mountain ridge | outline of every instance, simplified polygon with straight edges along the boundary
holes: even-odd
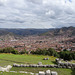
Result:
[[[48,36],[52,37],[57,36],[67,36],[72,37],[70,36],[75,36],[75,27],[61,27],[63,28],[50,29],[4,29],[0,28],[0,36],[7,35],[16,37],[20,37],[31,36],[35,35],[35,36],[39,35],[37,36]]]

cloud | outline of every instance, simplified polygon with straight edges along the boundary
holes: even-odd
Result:
[[[15,28],[53,28],[67,26],[74,26],[75,24],[75,0],[0,0],[0,27],[11,28],[11,27],[13,28],[17,27]]]
[[[0,6],[4,6],[7,0],[0,0]]]

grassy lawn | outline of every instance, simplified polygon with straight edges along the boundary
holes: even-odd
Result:
[[[72,61],[68,61],[70,63],[75,63],[75,60],[70,60]],[[64,64],[66,61],[62,61]]]
[[[75,71],[70,69],[66,69],[58,68],[20,68],[14,67],[10,70],[20,71],[24,71],[29,72],[38,73],[40,71],[45,71],[49,69],[52,71],[54,71],[58,72],[58,75],[75,75]]]
[[[31,74],[26,74],[18,73],[6,72],[0,72],[0,75],[29,75]]]
[[[0,54],[0,66],[10,65],[8,64],[12,65],[13,63],[24,64],[37,64],[38,62],[42,62],[44,64],[55,64],[54,61],[55,61],[55,57],[48,56],[38,55],[21,55],[7,54]],[[43,58],[49,58],[49,60],[43,60]]]
[[[21,55],[7,54],[0,54],[0,66],[13,65],[13,63],[24,64],[37,64],[38,62],[42,62],[44,64],[55,64],[55,59],[57,58],[50,56],[36,55]],[[54,68],[29,68],[25,67],[27,68],[19,67],[14,67],[10,70],[13,71],[18,71],[16,72],[23,71],[29,72],[38,73],[40,71],[45,71],[49,69],[52,71],[57,71],[58,73],[58,75],[75,75],[75,71],[70,69]],[[4,73],[2,74],[1,73],[0,71],[0,75],[30,75],[31,74],[24,74],[18,73],[14,73],[8,72],[10,73],[6,72],[2,72]],[[43,60],[43,58],[49,58],[49,60]],[[74,62],[75,62],[75,61],[74,60]]]
[[[75,75],[75,71],[70,69],[66,69],[58,68],[16,68],[18,67],[14,68],[14,67],[10,70],[14,70],[18,72],[19,73],[6,72],[1,73],[0,71],[0,75],[31,75],[29,73],[25,74],[27,73],[20,73],[17,71],[22,71],[29,72],[38,73],[40,71],[45,71],[51,69],[49,70],[58,72],[58,75]]]

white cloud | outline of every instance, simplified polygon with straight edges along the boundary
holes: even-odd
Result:
[[[13,27],[19,28],[17,27],[21,28],[19,27],[24,28],[22,27],[27,28],[50,28],[57,27],[70,26],[70,25],[74,26],[75,22],[75,0],[0,0],[0,27],[6,27],[11,28],[11,27],[15,28]]]
[[[7,0],[0,0],[0,6],[4,6],[5,5]]]

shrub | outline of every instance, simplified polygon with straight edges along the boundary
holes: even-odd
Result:
[[[16,50],[12,50],[11,53],[14,54],[18,54],[18,51]]]

